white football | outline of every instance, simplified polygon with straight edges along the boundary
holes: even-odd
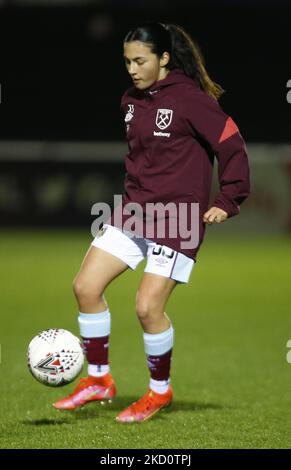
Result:
[[[40,382],[48,386],[61,386],[69,383],[75,379],[81,371],[84,361],[84,355],[81,341],[69,331],[62,329],[49,329],[41,332],[32,339],[28,347],[28,367],[33,376]]]

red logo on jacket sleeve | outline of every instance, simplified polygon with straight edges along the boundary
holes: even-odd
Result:
[[[226,121],[224,129],[220,137],[219,142],[220,143],[227,139],[236,133],[240,131],[239,130],[237,126],[230,116],[227,120],[228,121]]]

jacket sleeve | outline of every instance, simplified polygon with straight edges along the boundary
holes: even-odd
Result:
[[[223,112],[217,101],[209,96],[201,90],[198,89],[191,93],[191,99],[185,100],[185,108],[183,105],[183,113],[194,137],[202,139],[207,142],[210,146],[216,157],[218,162],[218,174],[220,190],[215,199],[212,205],[222,209],[231,217],[239,213],[241,204],[248,196],[250,192],[250,185],[249,166],[245,142],[240,133],[238,128],[230,116]]]

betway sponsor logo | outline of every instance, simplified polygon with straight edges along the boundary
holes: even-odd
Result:
[[[158,132],[154,131],[153,134],[155,136],[157,136],[170,137],[171,133],[160,132],[160,131]]]

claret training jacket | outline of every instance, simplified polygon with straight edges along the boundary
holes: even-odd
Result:
[[[181,248],[181,237],[178,232],[177,237],[159,236],[145,237],[181,252],[194,259],[204,237],[205,225],[202,219],[205,212],[209,209],[209,205],[214,157],[217,157],[220,191],[210,205],[221,208],[231,217],[239,213],[241,204],[250,193],[249,168],[245,143],[234,121],[222,110],[217,101],[200,89],[194,80],[185,75],[181,69],[174,69],[162,80],[155,82],[150,88],[143,90],[132,87],[125,92],[121,101],[121,108],[124,118],[128,147],[128,152],[125,158],[126,175],[122,206],[130,202],[139,203],[143,209],[144,224],[146,219],[147,203],[188,203],[199,203],[199,241],[196,247],[188,249]],[[123,215],[123,222],[128,219],[130,215]],[[118,226],[112,218],[109,223]]]

